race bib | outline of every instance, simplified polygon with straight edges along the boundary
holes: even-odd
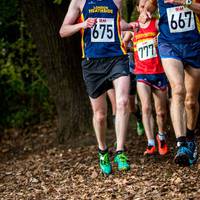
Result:
[[[157,56],[156,49],[154,44],[154,40],[152,39],[150,40],[149,40],[142,42],[138,42],[137,45],[137,49],[139,60],[141,61],[153,58]]]
[[[91,30],[91,42],[115,42],[115,38],[114,29],[115,31],[114,23],[114,19],[112,18],[97,18],[97,22],[93,27]]]
[[[178,6],[178,7],[167,8],[167,15],[168,19],[169,27],[171,33],[185,32],[190,31],[195,29],[195,23],[193,11],[186,7],[182,6]]]

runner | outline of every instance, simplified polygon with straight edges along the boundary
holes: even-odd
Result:
[[[123,42],[127,51],[129,57],[129,61],[130,79],[130,84],[129,99],[129,103],[130,115],[131,113],[136,117],[137,123],[136,121],[137,128],[137,132],[138,136],[140,136],[144,134],[144,129],[142,121],[142,117],[141,113],[140,108],[137,102],[136,81],[136,76],[133,72],[135,67],[133,55],[133,45],[132,41],[129,40],[130,36],[132,37],[132,33],[129,31],[125,31],[124,37],[123,38]]]
[[[139,23],[140,28],[136,31],[134,31],[133,38],[134,49],[135,67],[134,73],[136,74],[137,84],[137,91],[139,95],[141,101],[142,107],[142,115],[145,131],[148,141],[147,148],[143,155],[151,155],[156,153],[156,146],[154,136],[154,121],[152,111],[152,107],[151,96],[153,95],[154,102],[155,106],[156,116],[158,129],[158,133],[156,137],[158,144],[158,150],[160,155],[164,155],[168,152],[168,148],[166,142],[166,130],[165,123],[166,125],[167,103],[167,80],[159,57],[157,48],[155,44],[155,39],[158,34],[158,30],[157,26],[159,21],[153,17],[152,19],[147,21],[143,24]],[[146,0],[139,0],[136,2],[137,10],[140,14],[143,11]]]
[[[144,22],[148,19],[158,6],[160,16],[159,25],[160,35],[159,33],[158,43],[159,53],[161,57],[163,66],[170,83],[172,91],[171,114],[172,121],[177,141],[177,153],[175,157],[175,163],[184,166],[194,164],[197,160],[197,146],[194,134],[199,110],[198,98],[200,89],[199,79],[200,81],[200,5],[200,0],[164,0],[148,0],[145,6],[144,12],[141,13],[139,21]]]
[[[111,174],[112,169],[107,146],[105,139],[107,114],[106,91],[114,85],[114,87],[116,94],[116,121],[115,126],[117,142],[116,154],[114,160],[118,167],[118,170],[128,170],[130,167],[127,157],[124,152],[124,148],[125,138],[129,116],[128,107],[128,94],[130,81],[129,77],[128,58],[121,41],[120,26],[121,25],[122,30],[128,30],[132,27],[120,17],[120,13],[122,6],[122,0],[81,0],[83,1],[72,0],[65,18],[60,30],[61,37],[68,37],[79,31],[82,31],[82,48],[83,56],[82,65],[83,75],[93,112],[93,124],[98,144],[99,152],[98,150],[100,168],[104,174]],[[77,20],[81,15],[82,22],[77,22]]]

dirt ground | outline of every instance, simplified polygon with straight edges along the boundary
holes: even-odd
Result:
[[[131,171],[124,173],[119,173],[113,163],[113,174],[107,177],[103,176],[100,172],[98,165],[97,152],[94,135],[87,134],[83,137],[77,138],[76,144],[81,143],[80,147],[57,145],[55,142],[56,132],[55,123],[47,122],[47,123],[22,130],[17,130],[13,129],[7,130],[0,142],[0,200],[65,200],[72,199],[76,200],[83,199],[93,199],[152,200],[200,200],[200,165],[199,161],[195,166],[185,168],[176,166],[173,162],[173,158],[175,151],[174,136],[169,136],[170,146],[170,153],[164,157],[157,156],[149,158],[144,158],[143,154],[145,147],[145,136],[139,137],[135,134],[135,128],[129,129],[128,142],[128,154],[131,165]],[[114,134],[111,129],[108,134],[108,140],[110,145],[111,159],[113,162],[113,156],[112,145],[114,141]]]

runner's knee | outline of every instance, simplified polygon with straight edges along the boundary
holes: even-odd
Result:
[[[128,109],[128,98],[122,97],[118,99],[117,98],[116,107],[117,105],[117,110],[126,110],[127,107]]]
[[[197,109],[196,108],[196,105],[198,101],[199,100],[197,100],[192,96],[194,95],[187,95],[186,98],[185,103],[186,109],[193,110]]]
[[[105,123],[107,116],[106,112],[102,111],[95,111],[94,114],[95,121],[99,123]]]
[[[184,100],[185,99],[186,91],[185,87],[179,84],[178,84],[172,88],[172,98],[175,98],[179,100]]]
[[[159,111],[156,113],[157,117],[158,118],[159,118],[163,120],[165,119],[166,113],[165,111]]]
[[[150,115],[152,111],[152,109],[151,105],[145,104],[146,105],[142,105],[142,113],[148,115]]]

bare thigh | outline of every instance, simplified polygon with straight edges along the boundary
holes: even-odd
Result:
[[[170,83],[170,84],[172,90],[172,94],[174,91],[174,89],[179,90],[184,90],[184,67],[181,61],[174,59],[168,58],[170,59],[162,59],[162,64],[165,71],[167,77]]]

